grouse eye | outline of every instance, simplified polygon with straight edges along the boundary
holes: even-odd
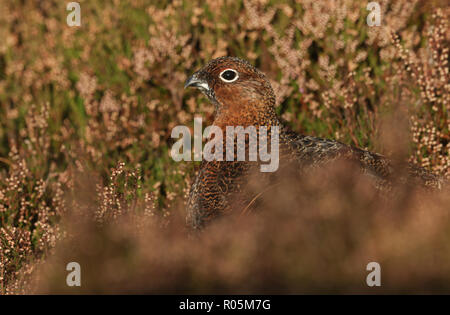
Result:
[[[236,71],[232,69],[227,69],[223,71],[219,75],[222,80],[223,81],[229,83],[236,81],[238,79],[238,75],[237,71]]]

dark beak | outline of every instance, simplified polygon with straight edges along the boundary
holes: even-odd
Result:
[[[194,74],[186,80],[184,87],[185,88],[190,87],[194,87],[206,90],[210,89],[209,88],[208,83],[204,80],[200,78],[199,79],[198,73],[196,73]]]

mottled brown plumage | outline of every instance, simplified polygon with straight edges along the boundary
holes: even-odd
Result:
[[[225,126],[255,126],[258,130],[259,126],[280,126],[280,168],[287,164],[295,164],[299,172],[322,165],[340,158],[358,163],[364,172],[373,176],[378,187],[388,186],[394,173],[390,161],[381,155],[346,145],[336,141],[301,135],[291,131],[281,123],[275,112],[275,96],[272,88],[266,76],[246,61],[235,57],[222,57],[211,61],[187,80],[185,87],[191,86],[199,88],[210,100],[215,105],[215,116],[214,125],[219,126],[225,134]],[[252,170],[257,168],[260,162],[220,161],[203,161],[198,174],[190,190],[187,205],[187,223],[194,228],[200,228],[211,219],[221,214],[231,211],[233,206],[248,204],[250,198],[242,188],[246,183]],[[441,179],[419,167],[410,166],[409,170],[412,177],[417,179],[427,186],[440,187]],[[270,174],[261,173],[260,176],[267,178]],[[232,72],[226,72],[227,68]]]

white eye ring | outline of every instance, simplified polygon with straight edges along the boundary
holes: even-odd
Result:
[[[230,83],[236,81],[239,77],[238,72],[236,70],[230,68],[223,70],[219,75],[220,79],[225,82],[228,83]],[[235,75],[236,76],[231,79],[227,79],[223,77],[223,74],[228,71],[230,71],[234,73]]]

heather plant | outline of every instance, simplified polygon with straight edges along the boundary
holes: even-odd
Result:
[[[448,258],[445,214],[448,209],[448,192],[431,198],[405,188],[401,195],[411,201],[388,204],[373,203],[370,193],[358,201],[359,190],[350,190],[342,201],[338,193],[323,198],[326,190],[311,178],[311,187],[305,186],[306,196],[267,206],[261,216],[243,220],[235,232],[234,221],[225,221],[206,234],[198,245],[193,245],[181,222],[184,211],[182,201],[194,175],[196,164],[191,162],[175,162],[170,158],[171,130],[178,125],[193,127],[194,115],[201,115],[211,123],[214,108],[204,97],[182,89],[188,75],[212,58],[230,54],[247,59],[268,75],[277,96],[277,111],[294,130],[351,144],[410,160],[437,174],[450,176],[449,30],[447,17],[450,12],[446,1],[380,0],[381,26],[368,27],[366,2],[353,0],[323,1],[311,0],[175,1],[80,1],[82,18],[81,27],[69,27],[66,23],[66,3],[59,1],[4,1],[0,18],[0,230],[0,293],[31,292],[38,287],[31,284],[42,261],[52,259],[64,264],[65,251],[76,243],[80,249],[94,239],[111,244],[110,251],[100,253],[104,262],[128,255],[125,244],[134,244],[136,263],[149,278],[154,276],[145,266],[173,268],[179,277],[160,277],[149,289],[175,288],[169,280],[201,279],[199,287],[206,291],[217,283],[225,292],[249,277],[252,261],[261,260],[259,242],[270,242],[267,231],[279,212],[280,225],[294,232],[279,234],[273,242],[284,244],[278,251],[268,245],[279,259],[258,265],[259,276],[275,265],[272,278],[261,278],[261,282],[248,282],[248,291],[276,284],[290,292],[301,290],[292,283],[307,278],[312,286],[323,287],[330,283],[307,277],[307,272],[319,277],[319,266],[332,257],[341,257],[343,262],[330,272],[334,285],[345,284],[351,268],[357,268],[369,253],[377,253],[387,261],[401,247],[401,258],[388,273],[397,280],[395,289],[407,285],[408,272],[418,274],[416,286],[430,279],[448,280],[449,272],[421,257],[437,250],[442,261]],[[341,251],[314,251],[305,241],[302,248],[312,257],[304,261],[303,269],[295,267],[298,255],[289,256],[297,239],[311,239],[319,246],[332,248],[336,234]],[[215,267],[217,251],[222,245],[235,257]],[[305,222],[312,222],[330,231],[320,245],[319,230],[310,230]],[[419,264],[408,271],[398,272],[410,257],[419,257]],[[86,223],[86,235],[78,233],[69,221]],[[196,254],[202,255],[204,264],[195,270]],[[398,232],[397,215],[408,224]],[[337,183],[330,183],[329,190],[343,193]],[[146,288],[130,270],[137,288]],[[408,242],[406,237],[415,234],[418,243]],[[157,249],[152,253],[145,249],[147,242]],[[372,222],[362,232],[357,224]],[[344,246],[348,240],[356,247],[354,251]],[[192,272],[183,273],[182,262],[188,266]],[[427,225],[425,233],[419,227],[424,219]],[[50,288],[49,276],[41,286]],[[230,230],[243,239],[227,236]],[[387,219],[378,217],[394,209]],[[196,288],[189,281],[186,290]],[[192,251],[183,255],[183,246]],[[115,229],[123,235],[117,240]],[[346,236],[347,224],[352,228]],[[433,211],[427,211],[427,201]]]

